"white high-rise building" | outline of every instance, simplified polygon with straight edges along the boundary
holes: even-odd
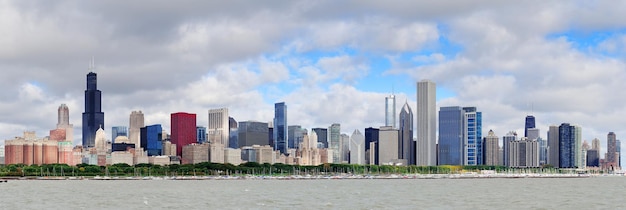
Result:
[[[385,126],[396,128],[396,104],[395,95],[392,94],[392,95],[385,97]]]
[[[423,80],[417,83],[417,109],[416,113],[417,117],[416,123],[417,127],[416,132],[417,136],[416,161],[417,165],[422,166],[434,166],[437,164],[436,147],[437,142],[436,139],[436,123],[437,125],[436,116],[436,84],[429,80]]]
[[[364,135],[358,130],[355,130],[351,136],[350,139],[350,149],[349,147],[350,155],[350,164],[354,164],[363,165],[365,164],[365,139]]]
[[[229,145],[229,135],[230,131],[229,122],[229,117],[228,108],[220,108],[218,109],[210,109],[208,112],[208,124],[207,128],[208,138],[211,143],[219,143],[223,145]]]
[[[140,111],[132,111],[129,118],[129,128],[128,133],[129,141],[134,144],[135,144],[135,147],[138,151],[141,146],[140,137],[140,131],[142,127],[145,127],[144,120],[144,114]]]

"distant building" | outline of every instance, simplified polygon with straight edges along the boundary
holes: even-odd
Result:
[[[554,125],[550,125],[552,126],[549,126],[548,137],[548,143],[547,141],[548,149],[548,158],[547,160],[549,165],[550,165],[554,167],[559,167],[560,163],[560,156],[559,151],[560,153],[559,147],[560,149],[559,135],[560,137],[559,130],[559,126]]]
[[[417,165],[422,166],[433,166],[437,165],[438,158],[437,155],[438,150],[437,147],[437,138],[436,134],[437,128],[436,97],[436,84],[429,80],[423,80],[417,83],[417,95],[416,126],[417,143],[416,156],[417,154],[416,161]],[[450,147],[446,147],[446,151],[449,151]],[[446,161],[452,160],[446,158]],[[446,144],[447,146],[451,145]]]
[[[238,133],[238,146],[243,147],[257,145],[269,145],[269,132],[268,123],[263,122],[247,121],[239,122]]]
[[[464,132],[464,126],[465,122],[464,120],[465,112],[461,107],[455,106],[453,107],[441,107],[439,113],[439,142],[438,147],[439,151],[438,156],[438,161],[439,165],[464,165],[464,145],[463,145],[465,133]]]
[[[229,127],[230,131],[229,138],[229,145],[226,145],[230,148],[239,148],[238,137],[238,124],[236,120],[234,118],[230,117],[229,118]]]
[[[398,148],[398,137],[399,133],[398,130],[391,127],[387,127],[385,126],[380,128],[379,133],[378,150],[378,154],[379,165],[395,165],[399,164],[402,165],[406,165],[406,160],[399,159]]]
[[[463,150],[464,160],[463,165],[483,165],[482,142],[482,113],[477,111],[476,107],[464,107],[464,139],[463,144],[464,148]]]
[[[115,143],[115,139],[119,136],[127,136],[128,138],[128,130],[126,126],[113,126],[112,129],[112,135],[111,137],[112,143]]]
[[[298,148],[295,157],[296,164],[301,165],[312,166],[316,166],[322,164],[322,157],[321,150],[317,146],[317,135],[313,130],[310,134],[304,133],[303,139]]]
[[[379,133],[379,129],[370,127],[365,129],[365,143],[366,163],[372,165],[377,165],[379,164],[378,157],[378,149]]]
[[[577,126],[570,125],[569,123],[564,123],[559,126],[559,168],[575,168],[582,167],[581,160],[582,162],[581,153],[581,128]]]
[[[288,146],[289,146],[288,137],[287,111],[287,106],[284,102],[280,102],[275,104],[275,111],[273,127],[274,127],[273,133],[274,141],[274,147],[283,154],[287,154]]]
[[[104,120],[104,114],[101,109],[101,91],[97,89],[97,74],[92,72],[87,74],[87,88],[85,91],[85,110],[82,115],[82,143],[84,147],[95,147],[95,136],[97,129],[105,127]],[[94,67],[90,66],[90,70]]]
[[[318,137],[318,142],[323,144],[323,147],[320,148],[328,148],[328,129],[326,128],[313,128],[312,131],[314,131]]]
[[[24,132],[24,137],[17,137],[11,140],[5,140],[4,153],[4,162],[6,165],[13,164],[37,165],[48,164],[54,164],[58,163],[58,142],[45,139],[40,139],[36,137],[34,132],[28,132]]]
[[[306,133],[306,129],[304,129],[299,125],[291,125],[293,126],[288,126],[288,136],[289,148],[292,149],[297,149],[299,145],[302,141]]]
[[[140,133],[141,139],[140,137],[141,148],[144,148],[148,156],[158,156],[163,155],[162,128],[160,124],[156,124],[154,125],[147,126],[140,129]]]
[[[409,165],[414,165],[416,164],[415,160],[416,156],[415,152],[416,146],[415,142],[413,138],[413,122],[414,118],[413,117],[413,113],[408,103],[405,103],[400,112],[399,117],[399,143],[398,141],[399,146],[398,151],[399,149],[400,159],[404,159],[407,160]]]
[[[61,104],[59,108],[58,109],[58,118],[57,129],[63,129],[65,132],[65,139],[61,141],[67,141],[72,142],[74,141],[73,132],[73,125],[69,123],[69,109],[66,104]]]
[[[140,111],[132,111],[129,117],[129,133],[128,135],[130,142],[136,145],[138,150],[141,146],[141,140],[140,131],[142,127],[145,127],[144,116],[144,114]]]
[[[535,127],[535,117],[531,115],[527,115],[525,119],[525,130],[524,137],[526,137],[530,139],[535,139],[537,138],[532,138],[535,136],[529,136],[528,131],[530,129],[536,128]]]
[[[502,137],[503,143],[501,159],[502,159],[502,164],[506,166],[510,166],[511,165],[510,161],[510,142],[516,141],[518,140],[517,135],[518,134],[514,131],[511,131],[506,134],[506,135]]]
[[[396,105],[395,94],[394,96],[393,94],[386,97],[385,98],[385,126],[396,128]]]
[[[231,164],[236,166],[241,164],[242,162],[241,153],[241,149],[227,148],[225,148],[224,153],[224,162],[227,163]]]
[[[171,113],[171,140],[172,144],[176,144],[177,148],[176,153],[180,155],[184,155],[182,150],[184,146],[195,143],[197,142],[196,135],[196,114],[179,112],[177,113]]]
[[[508,163],[505,165],[509,167],[520,168],[534,168],[539,167],[539,145],[537,140],[532,140],[524,137],[523,139],[508,140]]]
[[[207,143],[207,132],[206,127],[201,126],[197,126],[196,129],[197,143],[201,144],[206,143]]]
[[[363,134],[357,129],[351,134],[350,139],[350,149],[349,147],[350,155],[350,164],[353,164],[362,165],[366,164],[365,159],[365,138]]]
[[[342,155],[341,146],[341,131],[340,124],[336,123],[335,123],[330,126],[328,130],[329,132],[329,143],[328,147],[332,152],[332,163],[340,163],[342,162],[341,153]],[[331,159],[331,157],[328,158]]]
[[[182,157],[181,164],[195,164],[205,162],[209,162],[209,151],[210,145],[208,144],[200,144],[192,143],[184,146],[183,147],[181,153],[182,151]]]
[[[212,143],[216,142],[225,145],[229,145],[230,135],[230,128],[229,124],[230,122],[229,117],[229,113],[227,108],[221,108],[217,109],[210,109],[208,112],[208,123],[207,130],[209,138],[208,140]]]
[[[619,158],[618,160],[619,155],[617,149],[617,140],[616,136],[614,132],[609,132],[607,135],[607,151],[605,159],[605,163],[603,167],[604,168],[611,170],[617,170],[619,167],[618,162]]]
[[[500,148],[499,143],[499,139],[491,129],[486,137],[485,136],[483,141],[484,153],[484,165],[488,165],[492,166],[496,165],[500,165],[502,164],[498,161],[500,160],[499,153]]]
[[[341,134],[340,137],[340,145],[341,145],[340,149],[341,153],[340,152],[341,158],[341,163],[348,163],[350,162],[349,157],[350,159],[350,149],[349,151],[350,145],[350,136],[346,134]]]

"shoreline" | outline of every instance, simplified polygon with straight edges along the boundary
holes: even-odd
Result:
[[[430,174],[426,175],[418,174],[413,174],[409,175],[403,174],[377,175],[354,175],[347,174],[343,175],[304,175],[288,175],[280,176],[258,175],[226,176],[156,176],[134,177],[114,177],[106,176],[84,177],[55,177],[51,176],[37,177],[0,177],[0,182],[6,182],[10,180],[15,181],[19,181],[42,180],[46,181],[79,180],[79,181],[90,180],[98,181],[105,180],[140,180],[144,181],[159,180],[360,180],[385,179],[389,180],[394,179],[517,179],[530,178],[534,179],[551,178],[581,178],[604,177],[621,177],[624,175],[601,175],[579,174]]]

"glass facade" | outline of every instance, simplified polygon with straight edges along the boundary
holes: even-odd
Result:
[[[289,148],[294,149],[295,149],[299,148],[300,144],[301,143],[303,139],[305,134],[306,134],[306,130],[304,129],[299,125],[294,125],[292,126],[288,126],[288,134]]]
[[[163,146],[162,139],[162,128],[160,124],[154,124],[156,125],[145,126],[147,127],[142,127],[140,132],[141,138],[141,147],[145,149],[147,152],[148,156],[155,156],[162,155],[162,144]]]
[[[385,126],[389,126],[395,128],[396,128],[396,111],[395,96],[393,95],[389,95],[391,96],[385,97]]]
[[[328,130],[325,128],[313,128],[312,130],[315,132],[318,138],[318,143],[324,145],[320,148],[328,148]]]
[[[464,110],[460,107],[457,106],[453,107],[441,107],[439,113],[439,132],[438,161],[438,165],[462,165],[464,161],[463,160],[464,122]]]
[[[576,128],[567,123],[564,123],[559,126],[559,168],[576,168],[576,139],[575,141],[576,135]]]
[[[287,107],[284,102],[275,103],[274,129],[273,134],[275,145],[275,149],[280,151],[281,153],[286,154],[289,146],[288,138],[287,115]]]
[[[531,128],[535,128],[535,117],[531,115],[530,115],[525,118],[525,133],[524,137],[528,137],[528,129]]]
[[[370,128],[365,128],[365,152],[367,153],[371,149],[375,150],[375,154],[378,154],[379,130],[380,129],[376,128],[368,127]],[[370,160],[370,164],[378,165],[379,164],[378,155],[375,155],[375,160]],[[371,141],[376,143],[376,148],[371,148],[370,145]]]
[[[124,136],[128,137],[128,130],[126,126],[115,126],[113,127],[112,128],[112,137],[111,139],[112,143],[116,143],[115,142],[116,137],[120,136]]]
[[[100,127],[105,128],[104,121],[104,114],[101,110],[101,91],[97,89],[97,73],[90,72],[87,76],[87,88],[85,91],[85,111],[82,115],[82,145],[85,147],[95,147],[95,136],[96,132]]]
[[[465,120],[464,128],[465,132],[464,139],[464,165],[482,165],[483,163],[482,131],[482,113],[477,111],[476,107],[463,107],[464,115],[464,122]]]
[[[340,163],[342,162],[341,157],[341,135],[340,124],[336,123],[332,124],[329,128],[329,147],[332,151],[332,162],[335,163]]]
[[[237,133],[238,139],[238,147],[250,146],[257,145],[263,146],[264,145],[269,145],[269,133],[268,123],[260,122],[248,121],[239,122],[237,130],[238,134]]]
[[[198,126],[196,128],[197,142],[200,144],[206,143],[207,141],[207,131],[206,127]]]

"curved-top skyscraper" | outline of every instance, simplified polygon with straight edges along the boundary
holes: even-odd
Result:
[[[101,91],[97,89],[97,74],[90,71],[87,75],[86,83],[87,81],[87,88],[85,91],[85,110],[83,114],[82,125],[83,132],[82,133],[82,145],[85,147],[95,147],[95,136],[96,132],[100,127],[104,128],[104,114],[101,109]]]

